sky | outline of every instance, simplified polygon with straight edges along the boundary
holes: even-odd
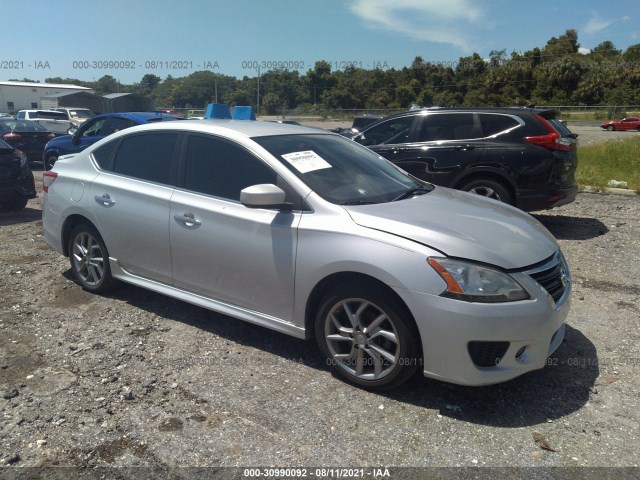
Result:
[[[459,58],[476,53],[487,59],[491,50],[525,51],[544,46],[549,39],[564,34],[567,29],[576,29],[581,48],[589,49],[608,39],[621,51],[640,42],[640,0],[601,1],[581,0],[357,0],[112,0],[98,3],[63,0],[0,0],[4,46],[0,58],[0,80],[29,78],[43,82],[47,77],[75,78],[86,81],[96,80],[105,75],[111,75],[124,84],[137,83],[147,72],[162,77],[184,77],[195,71],[206,70],[237,77],[251,77],[277,66],[307,72],[319,60],[327,60],[335,71],[349,65],[365,68],[401,68],[409,65],[417,55],[428,61],[455,65]]]

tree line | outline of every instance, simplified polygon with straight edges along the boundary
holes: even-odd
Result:
[[[71,83],[92,88],[99,94],[130,92],[152,97],[158,107],[201,108],[212,102],[257,106],[258,99],[261,114],[274,114],[286,109],[380,109],[405,108],[414,103],[424,106],[460,106],[571,105],[640,105],[640,44],[631,45],[623,52],[606,40],[586,54],[580,53],[577,30],[569,29],[561,36],[551,38],[544,47],[524,52],[491,51],[488,60],[475,53],[453,62],[434,62],[417,55],[411,65],[400,69],[366,69],[350,66],[342,70],[332,71],[331,64],[325,61],[317,61],[313,68],[302,74],[295,70],[271,70],[254,77],[239,78],[209,71],[197,71],[185,77],[175,78],[170,75],[163,79],[153,74],[145,74],[138,83],[124,85],[108,74],[92,82],[66,78],[46,78],[47,83]]]

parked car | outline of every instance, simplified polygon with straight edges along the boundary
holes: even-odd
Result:
[[[133,112],[129,113],[107,113],[97,115],[83,123],[80,128],[74,130],[72,134],[58,137],[47,143],[43,153],[43,162],[46,170],[50,170],[59,156],[78,152],[107,136],[117,131],[134,126],[153,122],[175,120],[183,120],[183,118],[168,114],[153,112]]]
[[[69,259],[76,281],[89,292],[103,293],[124,281],[300,338],[315,337],[329,367],[341,378],[368,389],[387,389],[400,385],[420,368],[426,376],[460,384],[481,385],[505,381],[544,366],[547,358],[562,343],[570,301],[571,281],[567,265],[555,238],[529,214],[490,199],[421,182],[352,140],[317,129],[259,121],[195,120],[144,125],[120,131],[77,154],[60,158],[51,171],[44,172],[43,224],[45,241]]]
[[[26,155],[21,151],[16,149],[4,141],[0,139],[0,208],[7,210],[21,210],[27,205],[28,199],[36,197],[35,184],[33,175],[29,167]]]
[[[440,108],[414,110],[387,117],[371,125],[353,138],[357,142],[366,146],[421,180],[486,196],[515,206],[526,211],[547,209],[574,202],[578,189],[575,179],[577,163],[577,136],[556,118],[556,112],[551,110],[516,108]]]
[[[47,142],[56,137],[53,133],[46,130],[43,126],[36,122],[28,120],[17,120],[13,118],[0,118],[0,138],[12,147],[21,151],[27,156],[28,161],[40,161]]]
[[[39,123],[49,131],[57,135],[65,135],[73,125],[69,120],[68,116],[64,113],[53,110],[20,110],[16,115],[15,119],[22,120],[32,120]]]
[[[67,115],[68,119],[73,126],[72,128],[78,128],[82,123],[95,115],[92,110],[86,108],[66,107],[59,107],[54,110],[62,112]]]
[[[609,131],[622,131],[635,130],[640,131],[640,117],[626,117],[619,121],[608,121],[601,125],[601,129],[602,128]]]

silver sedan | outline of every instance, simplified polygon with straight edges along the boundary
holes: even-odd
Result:
[[[528,214],[490,199],[421,182],[364,147],[342,137],[315,129],[267,122],[231,120],[193,121],[138,126],[115,134],[74,155],[59,158],[53,170],[44,173],[43,231],[48,245],[69,258],[76,280],[88,291],[103,293],[124,281],[300,338],[315,338],[335,375],[368,389],[389,389],[400,385],[419,369],[426,376],[458,384],[479,385],[502,382],[544,366],[547,358],[561,343],[570,302],[571,278],[564,258],[553,236]]]

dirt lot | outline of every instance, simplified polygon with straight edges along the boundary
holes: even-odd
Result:
[[[545,368],[502,385],[479,388],[460,387],[418,377],[402,389],[384,395],[369,393],[344,384],[330,374],[313,342],[305,342],[254,326],[128,285],[107,296],[88,295],[71,280],[68,261],[44,245],[41,234],[41,196],[19,214],[0,212],[0,463],[11,466],[0,470],[0,476],[15,476],[21,467],[48,466],[211,466],[343,467],[454,466],[638,467],[640,446],[640,238],[640,197],[581,193],[575,203],[535,216],[555,235],[568,258],[574,278],[573,307],[568,319],[567,338]],[[617,472],[618,479],[638,473],[638,469]],[[36,171],[39,186],[42,172]]]

